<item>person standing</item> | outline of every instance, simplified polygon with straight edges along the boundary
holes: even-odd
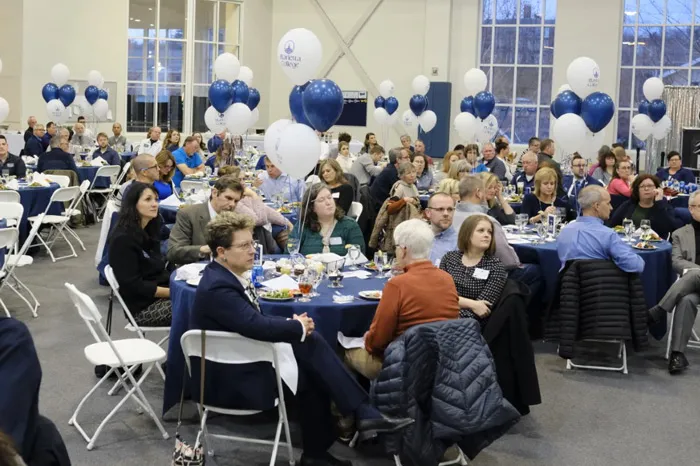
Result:
[[[538,164],[541,169],[543,162],[547,162],[551,168],[555,170],[558,179],[556,195],[558,197],[565,197],[565,192],[563,186],[563,177],[560,164],[554,160],[555,150],[556,150],[554,141],[551,139],[546,139],[541,141],[540,146],[540,152],[538,155]]]

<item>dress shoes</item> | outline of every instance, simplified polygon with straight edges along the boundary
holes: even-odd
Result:
[[[663,309],[658,306],[655,306],[647,311],[647,323],[649,327],[655,326],[663,321],[666,315],[666,313]]]
[[[302,456],[299,462],[300,466],[352,466],[352,462],[348,460],[339,459],[326,452],[323,457],[308,457],[302,454]]]
[[[683,352],[674,352],[671,353],[669,360],[668,370],[670,374],[678,374],[684,371],[689,367],[689,363]]]
[[[359,433],[359,440],[362,441],[374,437],[378,434],[395,432],[405,428],[414,423],[414,420],[409,418],[392,418],[385,416],[380,417],[382,418],[364,419],[356,420],[356,426]]]

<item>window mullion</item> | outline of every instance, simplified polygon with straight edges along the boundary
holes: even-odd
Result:
[[[158,111],[159,89],[159,78],[160,48],[160,14],[161,0],[156,0],[156,18],[155,49],[154,80],[153,114],[153,122],[152,126],[158,126]]]

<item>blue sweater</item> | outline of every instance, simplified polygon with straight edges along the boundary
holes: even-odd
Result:
[[[77,173],[77,167],[72,155],[59,148],[55,148],[50,151],[40,155],[37,166],[37,171],[41,173],[47,170],[71,170]]]
[[[24,150],[24,155],[38,156],[38,155],[42,154],[45,150],[41,139],[34,135],[26,142]]]

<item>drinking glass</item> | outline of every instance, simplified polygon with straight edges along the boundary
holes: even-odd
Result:
[[[310,294],[313,288],[313,280],[310,271],[306,271],[299,277],[298,282],[299,289],[303,296],[297,300],[300,302],[310,302]]]
[[[547,236],[547,226],[543,223],[539,222],[536,226],[536,231],[538,238],[537,244],[543,244]]]
[[[518,182],[517,184],[517,188],[518,194],[523,195],[525,183],[523,182]]]
[[[299,239],[295,237],[289,236],[287,242],[287,251],[290,255],[291,254],[298,252],[299,244]]]
[[[384,263],[384,255],[382,251],[377,251],[374,255],[374,260],[375,266],[377,270],[377,277],[382,278]]]
[[[650,222],[651,221],[647,219],[643,219],[640,223],[640,227],[642,230],[642,239],[645,239],[649,233],[651,229]]]
[[[635,231],[635,227],[634,222],[630,219],[625,219],[623,222],[624,232],[626,239],[627,242],[632,242],[632,235]]]
[[[361,250],[359,245],[355,244],[350,244],[352,245],[349,245],[347,253],[352,262],[352,265],[348,268],[351,270],[358,270],[358,267],[356,266],[356,262],[359,258],[361,254]]]
[[[341,288],[343,287],[341,283],[343,276],[339,269],[339,265],[338,262],[329,262],[327,270],[328,278],[330,282],[329,288]]]
[[[527,214],[517,214],[516,217],[516,225],[518,228],[520,233],[524,233],[525,227],[528,223],[529,219]]]

